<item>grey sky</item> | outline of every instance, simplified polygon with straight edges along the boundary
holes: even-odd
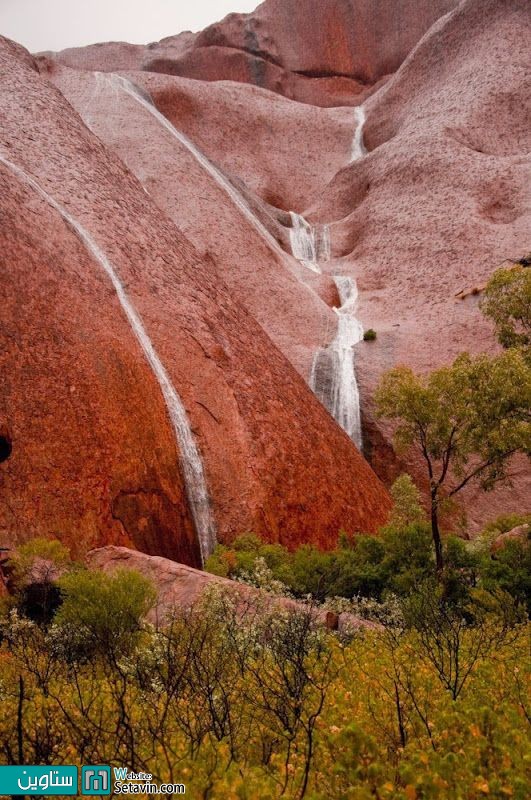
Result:
[[[53,50],[111,40],[145,43],[178,33],[184,30],[200,30],[207,25],[220,19],[230,12],[245,12],[253,10],[261,0],[0,0],[0,33],[21,43],[31,51]]]

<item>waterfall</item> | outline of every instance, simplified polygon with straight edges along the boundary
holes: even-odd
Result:
[[[23,182],[30,186],[52,207],[58,212],[63,219],[74,231],[87,249],[98,262],[111,281],[123,311],[142,350],[159,384],[175,434],[186,491],[200,547],[203,564],[216,545],[216,533],[201,458],[192,433],[185,409],[145,329],[138,313],[129,299],[114,267],[89,233],[53,198],[32,178],[17,166],[0,155],[0,161]]]
[[[321,272],[319,264],[330,260],[330,238],[328,225],[319,225],[313,226],[297,213],[289,211],[292,224],[289,230],[291,247],[293,256],[305,266],[317,273]]]
[[[354,366],[354,345],[363,339],[363,326],[356,316],[358,293],[356,281],[350,277],[336,276],[333,279],[338,290],[341,306],[335,310],[338,317],[338,329],[335,339],[328,347],[319,349],[315,354],[310,379],[310,387],[337,422],[361,450],[362,446],[362,436],[359,393]]]
[[[315,354],[310,377],[310,386],[316,395],[329,411],[337,422],[361,450],[363,445],[362,436],[359,393],[354,366],[354,347],[363,337],[363,327],[356,315],[358,298],[357,282],[349,277],[335,275],[334,279],[340,299],[340,307],[335,310],[338,317],[338,327],[336,337],[328,347],[320,348]],[[367,154],[363,139],[363,129],[365,121],[365,111],[362,105],[354,108],[355,128],[351,154],[351,162],[357,161]],[[327,246],[330,254],[329,240]]]
[[[213,179],[216,183],[229,197],[245,218],[268,244],[270,248],[276,252],[285,260],[286,254],[277,241],[255,215],[244,198],[235,188],[221,171],[195,146],[191,140],[173,126],[170,122],[155,106],[148,92],[140,88],[129,80],[114,73],[101,73],[95,72],[97,87],[102,80],[113,87],[126,93],[138,103],[150,114],[178,141],[191,153],[196,160]]]
[[[363,129],[366,117],[364,109],[362,105],[354,108],[354,115],[356,124],[353,142],[352,145],[351,162],[357,161],[367,154],[367,151],[364,145],[363,138]]]
[[[358,295],[356,281],[349,277],[333,276],[340,300],[340,308],[334,309],[338,317],[338,326],[335,340],[327,347],[318,349],[314,357],[310,378],[310,387],[340,426],[351,438],[360,450],[362,446],[362,435],[360,411],[360,401],[354,366],[353,346],[363,338],[363,326],[356,316]],[[290,211],[291,222],[290,237],[293,256],[308,268],[320,273],[320,264],[330,260],[330,234],[328,225],[312,225],[300,215]]]

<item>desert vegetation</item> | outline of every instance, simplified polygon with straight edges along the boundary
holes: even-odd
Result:
[[[416,449],[424,465],[429,489],[430,522],[437,568],[440,572],[444,565],[443,543],[440,528],[440,510],[469,485],[477,485],[484,491],[491,491],[498,483],[510,481],[509,468],[512,456],[518,453],[531,454],[531,434],[529,422],[531,403],[531,376],[529,348],[529,333],[531,329],[531,273],[520,264],[497,270],[486,286],[482,310],[486,317],[494,322],[497,338],[504,350],[501,354],[472,356],[462,352],[451,365],[442,367],[426,375],[417,375],[407,366],[398,366],[385,374],[376,393],[376,407],[379,415],[395,422],[394,442],[398,452]]]
[[[93,572],[73,560],[60,542],[40,538],[18,548],[9,561],[10,595],[4,598],[1,614],[0,689],[3,712],[0,724],[0,759],[7,764],[108,764],[150,774],[161,783],[185,782],[189,796],[200,798],[399,798],[527,798],[530,710],[528,660],[531,571],[530,517],[513,515],[498,518],[471,540],[440,529],[439,507],[473,479],[486,490],[506,478],[509,456],[528,449],[529,346],[522,292],[528,292],[528,274],[515,269],[508,274],[496,273],[485,294],[484,312],[494,320],[504,350],[499,356],[459,357],[454,364],[423,377],[399,366],[384,377],[377,397],[381,413],[397,420],[396,441],[405,447],[420,446],[431,483],[427,511],[411,476],[404,474],[392,485],[393,512],[377,535],[340,531],[337,546],[326,553],[308,544],[292,551],[278,544],[266,544],[249,531],[227,545],[218,545],[206,565],[208,571],[234,580],[233,586],[213,585],[189,608],[176,608],[154,625],[146,621],[157,600],[156,588],[135,571]],[[333,631],[322,625],[323,610],[347,622]],[[261,591],[241,590],[238,581]]]
[[[525,797],[530,711],[527,700],[529,568],[530,544],[524,536],[491,553],[492,542],[523,517],[496,520],[475,543],[446,538],[444,580],[436,570],[431,535],[411,480],[404,476],[394,486],[394,517],[379,537],[342,535],[339,548],[326,554],[305,546],[292,554],[280,546],[264,545],[251,534],[241,536],[230,549],[219,546],[208,567],[261,587],[264,592],[249,596],[219,587],[210,588],[191,609],[179,609],[155,627],[144,620],[155,601],[154,587],[134,571],[91,572],[71,560],[60,544],[38,539],[20,548],[13,560],[13,595],[3,604],[0,686],[4,711],[0,725],[0,757],[4,763],[105,763],[151,773],[159,782],[185,782],[191,797],[384,798]],[[332,633],[317,623],[316,609],[322,606],[364,617],[367,624]],[[306,602],[292,608],[263,601],[269,594],[306,596]]]

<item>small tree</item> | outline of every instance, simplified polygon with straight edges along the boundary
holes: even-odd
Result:
[[[505,348],[517,347],[522,349],[527,358],[531,358],[531,270],[523,266],[516,265],[509,269],[500,269],[496,271],[486,286],[484,297],[481,306],[483,313],[494,322],[498,339],[501,345]]]
[[[393,528],[402,527],[425,521],[426,517],[420,501],[420,493],[418,489],[415,485],[410,475],[404,473],[395,480],[390,490],[390,493],[394,503],[389,522],[389,526]]]
[[[403,606],[405,620],[418,634],[418,654],[434,667],[438,677],[445,689],[449,691],[454,701],[458,698],[477,663],[501,648],[517,635],[517,625],[524,621],[511,602],[511,598],[503,592],[477,593],[467,598],[467,602],[462,604],[447,601],[444,588],[429,581],[419,590],[407,598]]]
[[[58,540],[39,537],[19,546],[10,560],[11,581],[17,607],[25,615],[45,625],[49,624],[61,601],[60,592],[57,585],[58,579],[75,566],[70,557],[69,550]]]
[[[531,370],[519,350],[509,350],[493,358],[483,355],[474,358],[462,353],[451,366],[438,369],[426,376],[416,376],[409,367],[397,367],[384,375],[376,394],[378,414],[396,421],[395,441],[398,448],[406,449],[414,446],[419,450],[426,466],[430,489],[430,522],[438,572],[443,569],[443,551],[439,522],[441,502],[456,495],[473,481],[486,491],[492,489],[497,482],[508,479],[507,466],[510,456],[519,451],[531,452],[531,435],[527,412],[531,404]]]

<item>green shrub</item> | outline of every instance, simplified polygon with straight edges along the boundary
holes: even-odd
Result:
[[[29,541],[18,548],[9,561],[12,572],[13,597],[10,601],[24,617],[28,617],[42,625],[49,625],[61,601],[61,595],[56,582],[61,575],[75,567],[70,557],[69,550],[58,540],[39,537]]]
[[[377,334],[375,330],[371,328],[369,328],[364,332],[363,336],[363,340],[366,341],[373,341],[377,338]]]
[[[293,553],[290,560],[289,571],[286,576],[288,585],[296,595],[303,596],[310,594],[318,600],[322,601],[329,593],[329,588],[334,578],[334,562],[332,553],[321,551],[311,545],[303,545]]]
[[[154,588],[150,581],[135,571],[120,569],[110,575],[101,572],[83,571],[66,575],[59,583],[63,597],[63,602],[55,618],[56,628],[63,636],[63,640],[71,658],[83,658],[96,653],[114,658],[131,650],[138,638],[144,616],[154,604],[156,596]]]
[[[72,563],[70,557],[69,550],[59,540],[37,537],[18,547],[10,560],[10,565],[12,569],[13,581],[17,589],[27,584],[37,561],[46,562],[46,571],[50,577],[58,572],[70,567]],[[42,578],[46,579],[48,575],[44,574]]]
[[[494,554],[487,553],[483,554],[481,566],[481,575],[482,585],[492,591],[498,587],[511,595],[517,604],[525,607],[531,615],[531,542],[513,539],[508,541]]]
[[[382,536],[386,553],[383,564],[386,580],[386,587],[393,592],[400,594],[406,594],[434,574],[434,559],[430,528],[428,524],[418,522],[407,526],[394,528],[387,527]]]
[[[310,596],[319,603],[328,598],[344,598],[348,600],[358,597],[381,601],[389,594],[406,595],[435,576],[435,564],[430,527],[420,503],[419,493],[408,475],[402,475],[391,489],[395,504],[389,524],[382,528],[379,536],[340,532],[335,550],[324,552],[311,545],[304,545],[291,554],[283,545],[262,543],[253,533],[236,538],[231,547],[218,545],[206,565],[207,570],[215,574],[243,580],[254,585],[275,586],[278,594],[282,585],[288,594],[298,597]],[[490,552],[490,542],[494,536],[524,522],[529,518],[509,514],[486,527],[482,541],[466,541],[450,534],[443,538],[444,569],[439,576],[447,601],[462,604],[467,602],[471,589],[480,585],[489,590],[501,589],[511,595],[517,603],[529,606],[531,559],[529,543],[511,542],[493,558]],[[267,572],[266,584],[262,579]]]
[[[361,535],[356,537],[355,546],[338,550],[333,553],[334,576],[328,588],[327,595],[333,597],[344,597],[350,599],[357,596],[370,597],[380,599],[386,584],[386,576],[383,564],[385,556],[385,545],[379,537]]]

